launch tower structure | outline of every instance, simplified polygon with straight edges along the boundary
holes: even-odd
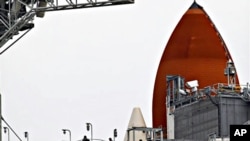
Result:
[[[38,17],[42,17],[44,16],[44,12],[49,11],[55,11],[75,9],[100,7],[109,6],[129,4],[133,4],[135,0],[59,0],[19,0],[7,1],[3,0],[4,2],[2,5],[0,2],[0,55],[4,52],[15,43],[20,39],[34,27],[33,21],[36,15]],[[7,42],[14,38],[12,37],[19,34],[21,34],[18,39],[14,40],[9,46],[5,47],[4,46]]]
[[[167,111],[168,139],[187,139],[191,141],[207,141],[212,140],[218,138],[222,140],[225,139],[229,139],[230,135],[230,125],[238,125],[249,124],[250,118],[250,91],[249,84],[244,85],[240,85],[232,83],[218,83],[209,85],[203,88],[198,89],[198,80],[189,81],[185,83],[184,78],[178,75],[169,75],[166,77],[167,87],[167,102],[166,107]],[[230,65],[227,64],[225,71],[234,67],[233,63],[229,61]],[[233,82],[230,79],[229,82]]]

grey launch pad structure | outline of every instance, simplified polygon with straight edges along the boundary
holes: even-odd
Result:
[[[230,135],[230,125],[238,125],[249,124],[250,118],[250,91],[249,84],[244,85],[239,85],[235,84],[235,71],[233,63],[229,61],[225,70],[225,76],[228,77],[228,84],[219,83],[211,85],[201,89],[197,89],[198,85],[198,81],[196,80],[184,83],[184,79],[180,76],[175,75],[171,76],[167,76],[167,105],[168,113],[167,117],[174,120],[167,120],[170,121],[174,121],[171,128],[174,129],[174,134],[171,135],[176,139],[184,139],[191,140],[204,141],[215,140],[217,137],[221,140],[225,139],[229,139]],[[192,90],[186,89],[187,87]]]

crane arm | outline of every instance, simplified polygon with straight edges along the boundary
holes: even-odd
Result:
[[[134,0],[111,0],[105,1],[97,0],[93,1],[91,0],[87,0],[87,3],[79,3],[79,0],[71,1],[73,0],[66,0],[67,3],[59,3],[58,0],[54,1],[52,0],[52,2],[48,2],[48,6],[44,7],[37,7],[33,10],[38,12],[41,11],[50,11],[67,10],[71,9],[86,8],[100,7],[107,6],[120,5],[129,4],[133,4],[134,2]]]
[[[3,0],[1,0],[5,2],[4,3],[0,3],[0,55],[8,49],[16,42],[20,39],[30,30],[34,27],[33,21],[36,15],[38,17],[42,17],[44,16],[44,12],[49,11],[54,11],[65,10],[85,8],[101,7],[108,6],[120,5],[129,4],[133,4],[135,0],[59,0],[14,0],[11,4],[11,1]],[[9,46],[5,47],[4,46],[7,42],[13,39],[13,35],[14,36],[19,34],[23,34],[13,41],[12,42]],[[19,31],[23,31],[26,30],[26,32],[21,32]]]

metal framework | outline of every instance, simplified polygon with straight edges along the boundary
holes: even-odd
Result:
[[[59,0],[7,0],[3,0],[3,2],[0,1],[0,55],[13,45],[16,42],[20,39],[34,27],[33,21],[36,15],[38,17],[42,17],[44,16],[44,12],[48,11],[52,11],[67,10],[73,9],[88,8],[119,5],[129,4],[133,4],[135,0]],[[17,38],[19,39],[15,39],[9,46],[5,47],[2,47],[10,40],[14,38],[12,37],[19,34],[23,34]]]
[[[220,83],[209,86],[195,91],[191,91],[187,89],[188,82],[184,84],[184,79],[177,75],[170,75],[166,77],[167,79],[167,101],[166,105],[167,109],[167,125],[171,126],[166,130],[171,133],[170,129],[174,129],[174,139],[187,139],[203,141],[212,141],[221,139],[225,141],[229,138],[229,125],[238,124],[245,124],[249,123],[249,119],[250,95],[250,89],[249,84],[245,85],[238,85],[231,83],[226,84]],[[231,62],[231,68],[233,68],[233,64]]]
[[[157,128],[141,127],[131,127],[133,128],[129,128],[127,131],[127,141],[130,141],[130,134],[131,136],[130,132],[132,131],[132,139],[133,137],[132,141],[136,141],[135,138],[135,132],[137,131],[141,131],[146,133],[146,137],[147,141],[163,141],[163,132],[162,128]]]

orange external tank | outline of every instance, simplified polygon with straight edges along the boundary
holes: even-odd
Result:
[[[212,21],[200,5],[199,5],[194,1],[190,8],[185,13],[174,30],[166,46],[161,59],[155,81],[153,96],[153,106],[152,110],[153,118],[153,127],[161,127],[166,129],[167,125],[166,112],[166,75],[179,75],[185,78],[185,81],[198,80],[199,84],[199,89],[213,84],[220,83],[227,83],[227,78],[224,74],[224,70],[227,62],[230,58],[232,60],[231,56],[223,40]],[[236,76],[236,84],[238,81],[237,74]]]

